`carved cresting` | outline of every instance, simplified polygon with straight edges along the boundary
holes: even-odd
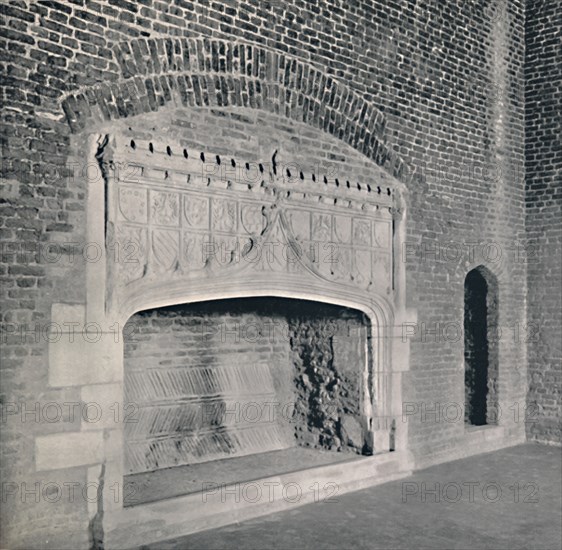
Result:
[[[274,174],[262,165],[242,163],[216,156],[198,152],[188,152],[178,147],[115,138],[104,161],[109,168],[107,243],[109,301],[118,296],[120,300],[152,283],[163,285],[172,281],[183,280],[231,278],[244,273],[249,277],[269,272],[293,280],[297,288],[303,274],[330,285],[339,285],[390,298],[392,290],[392,219],[393,197],[391,189],[375,185],[322,181],[323,174],[292,179]]]

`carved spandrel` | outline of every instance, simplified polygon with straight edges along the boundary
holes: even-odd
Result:
[[[287,268],[287,272],[294,274],[301,274],[305,272],[305,262],[308,266],[314,261],[315,255],[314,251],[310,251],[305,244],[293,240],[287,244],[286,248]]]
[[[183,235],[182,257],[181,264],[184,272],[195,271],[203,269],[213,252],[212,240],[209,234],[201,234],[186,231]]]
[[[347,248],[333,246],[328,247],[329,253],[324,257],[324,261],[329,264],[333,278],[339,281],[346,282],[350,281],[351,269],[351,250]]]
[[[312,213],[312,240],[315,240],[323,242],[329,242],[331,239],[331,214],[324,214]]]
[[[125,283],[139,279],[144,276],[147,263],[147,229],[121,224],[116,227],[115,241],[112,245],[113,261],[119,266],[120,276]]]
[[[263,236],[263,238],[257,240],[251,252],[245,257],[245,261],[249,261],[252,265],[252,270],[261,271],[284,272],[288,271],[288,249],[290,240],[286,233],[287,228],[285,227],[279,215],[275,215],[271,223],[270,229]]]
[[[354,280],[362,287],[367,287],[372,280],[371,266],[372,264],[371,251],[367,250],[355,250],[354,255],[353,270],[352,272]]]
[[[297,239],[305,241],[310,239],[310,219],[311,213],[307,211],[298,209],[287,209],[287,218],[289,222],[291,234]]]
[[[384,248],[389,248],[391,245],[391,223],[384,221],[376,221],[376,219],[373,223],[373,243],[375,247]]]
[[[295,256],[299,261],[310,264],[315,264],[321,261],[322,254],[321,249],[325,255],[326,253],[324,249],[330,246],[323,243],[308,241],[306,242],[295,242],[293,245]]]
[[[351,242],[351,225],[352,219],[348,216],[341,216],[335,215],[333,219],[334,221],[334,240],[339,243],[343,243],[348,244]]]
[[[209,249],[209,253],[204,256],[206,256],[205,260],[212,265],[216,265],[220,267],[237,264],[241,261],[241,250],[240,239],[236,236],[231,235],[225,236],[213,236],[213,241],[208,249]]]
[[[363,246],[371,246],[371,224],[370,220],[362,219],[353,219],[353,244]]]
[[[313,257],[313,261],[309,264],[313,272],[317,273],[324,278],[331,281],[337,277],[336,273],[340,274],[342,269],[345,269],[344,262],[342,262],[341,251],[336,249],[333,254],[327,254],[323,247],[314,247],[315,253]],[[342,272],[340,280],[344,277],[348,277]]]
[[[391,257],[389,253],[381,251],[373,251],[373,281],[375,285],[384,290],[384,293],[390,293],[391,277]]]

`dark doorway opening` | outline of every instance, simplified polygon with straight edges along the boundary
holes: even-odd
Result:
[[[465,421],[466,425],[479,426],[489,424],[495,424],[497,420],[497,382],[498,368],[497,345],[497,286],[494,276],[483,267],[478,267],[469,272],[466,277],[464,288],[464,346],[465,368]]]

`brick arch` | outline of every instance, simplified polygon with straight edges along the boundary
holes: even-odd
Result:
[[[463,280],[469,272],[475,271],[479,272],[489,285],[492,288],[498,289],[507,285],[511,281],[510,268],[508,258],[508,254],[513,253],[511,249],[506,249],[495,242],[485,243],[479,243],[473,250],[474,258],[467,264],[459,263],[458,270],[459,279]]]
[[[485,281],[489,289],[496,292],[498,285],[498,278],[490,268],[482,264],[479,264],[468,271],[466,276],[472,273],[478,273]]]
[[[155,111],[170,104],[180,107],[246,107],[265,110],[297,122],[303,122],[321,130],[346,143],[375,162],[400,181],[406,181],[413,173],[385,141],[385,118],[382,112],[340,81],[311,65],[282,52],[273,51],[256,45],[204,38],[171,38],[137,39],[117,44],[113,51],[122,73],[118,81],[102,83],[67,96],[60,102],[73,133],[82,131],[90,120],[109,121]]]

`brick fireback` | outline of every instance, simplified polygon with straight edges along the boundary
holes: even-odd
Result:
[[[126,473],[132,473],[289,448],[298,445],[332,451],[372,452],[372,442],[368,438],[368,425],[363,417],[362,394],[363,372],[367,363],[367,319],[350,310],[311,302],[269,298],[259,298],[202,303],[140,312],[129,318],[126,328],[124,398],[135,421],[125,423]]]

